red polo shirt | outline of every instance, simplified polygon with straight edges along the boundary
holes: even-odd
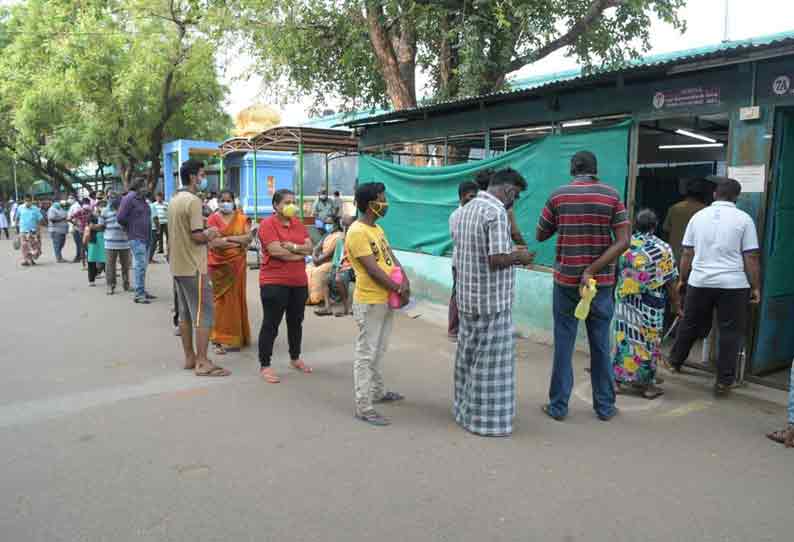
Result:
[[[308,233],[303,223],[298,218],[293,217],[289,224],[285,225],[274,215],[261,221],[258,231],[258,235],[262,252],[262,260],[260,270],[260,285],[307,286],[308,282],[304,260],[286,261],[271,257],[266,248],[272,242],[294,243],[298,245],[304,244],[309,237]]]

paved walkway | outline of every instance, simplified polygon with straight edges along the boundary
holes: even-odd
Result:
[[[181,370],[180,348],[170,325],[170,280],[165,264],[151,268],[151,290],[161,298],[150,306],[134,305],[128,296],[106,297],[102,280],[92,289],[78,265],[55,265],[48,249],[37,268],[19,268],[9,242],[0,240],[0,329],[4,338],[0,364],[0,539],[10,541],[194,541],[463,540],[625,541],[788,540],[793,532],[794,453],[763,439],[764,432],[784,421],[785,394],[751,387],[719,403],[709,395],[709,379],[699,376],[668,378],[666,397],[654,402],[621,398],[622,415],[608,425],[596,420],[589,404],[583,357],[578,360],[576,396],[567,422],[552,422],[540,413],[548,382],[551,354],[547,347],[521,342],[518,369],[519,397],[517,431],[511,439],[482,439],[460,431],[450,417],[454,346],[446,340],[443,328],[425,317],[398,319],[385,369],[387,385],[407,395],[405,403],[383,409],[395,422],[389,428],[372,428],[352,418],[351,360],[354,325],[350,319],[318,318],[308,312],[305,327],[305,357],[316,369],[309,377],[287,369],[285,337],[279,336],[274,363],[284,378],[281,385],[267,385],[258,378],[254,349],[219,360],[234,372],[229,379],[199,379]],[[257,331],[261,315],[253,270],[248,277],[252,325]]]

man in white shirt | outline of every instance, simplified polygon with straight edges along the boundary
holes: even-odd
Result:
[[[744,342],[748,303],[757,304],[760,300],[760,279],[759,246],[755,225],[748,214],[736,208],[735,204],[741,191],[741,186],[738,181],[726,178],[711,178],[717,181],[714,204],[694,214],[688,225],[683,239],[679,288],[686,291],[683,316],[670,361],[675,371],[679,373],[694,343],[710,324],[713,312],[716,307],[719,330],[719,342],[717,366],[718,375],[715,390],[716,395],[724,395],[734,382],[738,356]]]

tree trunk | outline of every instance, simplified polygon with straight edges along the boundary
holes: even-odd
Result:
[[[399,59],[382,21],[384,16],[382,3],[374,0],[369,0],[365,7],[367,24],[370,40],[383,76],[392,105],[397,110],[415,108],[416,103],[415,85],[409,86],[414,81],[416,49],[416,36],[415,29],[411,30],[411,22],[403,22],[400,29],[406,37],[403,50],[403,40],[400,39],[401,58]],[[406,73],[411,73],[408,82],[403,78]]]

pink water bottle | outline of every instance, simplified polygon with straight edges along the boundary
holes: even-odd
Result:
[[[389,306],[393,309],[398,309],[402,307],[402,300],[400,295],[392,290],[389,295]],[[399,266],[395,266],[390,273],[390,279],[400,286],[403,282],[403,274],[401,269]]]

